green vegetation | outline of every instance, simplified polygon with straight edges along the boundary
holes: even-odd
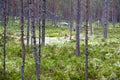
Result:
[[[63,44],[59,44],[47,45],[43,47],[42,46],[41,63],[41,80],[84,80],[85,63],[85,54],[84,56],[85,51],[85,47],[84,40],[81,40],[80,46],[81,52],[81,56],[77,57],[76,55],[75,57],[75,40],[73,40]],[[90,38],[89,41],[89,80],[120,80],[120,32],[120,27],[112,28],[112,26],[110,26],[108,31],[109,37],[108,39],[103,39],[102,36],[102,28],[100,27],[95,27],[95,25],[93,30],[94,32],[94,37]],[[3,63],[3,53],[2,44],[3,46],[2,40],[3,42],[2,31],[0,34],[0,80],[21,80],[21,72],[22,56],[20,40],[20,36],[15,34],[18,30],[18,23],[14,23],[16,24],[12,24],[16,27],[10,27],[8,28],[7,37],[7,57],[6,61],[7,71],[7,75],[4,79],[2,67]],[[36,80],[35,69],[35,64],[34,60],[33,51],[31,47],[28,51],[27,49],[26,59],[25,70],[25,80]],[[60,37],[66,35],[64,34],[69,34],[69,30],[68,30],[65,28],[55,28],[47,26],[46,29],[46,36],[53,37]],[[74,31],[73,34],[75,34]]]

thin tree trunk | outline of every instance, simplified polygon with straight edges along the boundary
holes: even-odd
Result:
[[[21,2],[21,16],[20,21],[21,33],[21,38],[22,50],[22,64],[21,68],[22,76],[22,80],[24,80],[24,73],[25,61],[25,50],[24,37],[24,22],[23,9],[23,0],[19,1]]]
[[[40,61],[41,51],[41,22],[40,24],[41,20],[41,7],[40,3],[41,5],[41,0],[38,0],[38,22],[39,34],[39,59]]]
[[[79,35],[80,37],[79,33],[80,29],[79,31],[80,23],[80,10],[81,12],[80,8],[81,4],[81,0],[77,0],[77,13],[76,26],[76,56],[79,56],[80,54],[80,39]]]
[[[43,0],[43,10],[42,19],[43,17],[42,22],[42,45],[45,45],[45,23],[46,11],[46,0]]]
[[[72,15],[73,9],[72,4],[72,0],[70,0],[70,25],[69,23],[70,27],[70,41],[72,38],[72,25],[73,27],[72,20]]]
[[[4,70],[4,76],[6,76],[6,14],[7,16],[6,11],[6,0],[3,0],[4,7],[3,11],[4,9],[4,62],[3,66]]]
[[[86,19],[85,32],[86,30],[85,35],[85,80],[88,80],[88,21],[89,19],[88,10],[89,6],[88,8],[89,2],[89,0],[86,0]]]
[[[112,19],[113,27],[115,27],[116,21],[116,14],[117,16],[116,11],[116,6],[117,2],[116,4],[117,1],[116,0],[112,0]]]
[[[103,32],[104,30],[103,34],[104,32],[103,37],[106,38],[107,38],[107,34],[108,26],[108,0],[104,0],[104,15],[103,15],[104,17],[103,21],[104,19],[103,23],[104,21],[104,29]]]
[[[12,26],[14,21],[15,21],[14,18],[14,0],[12,0]]]
[[[30,5],[29,7],[30,3],[29,5],[30,1],[28,0],[27,0],[28,8],[28,15],[27,19],[28,17],[27,25],[28,23],[27,28],[27,50],[29,47],[29,42],[30,36],[29,38],[30,34]]]
[[[92,27],[92,21],[93,23],[92,18],[92,10],[93,12],[92,7],[92,0],[90,0],[90,20],[89,18],[90,22],[89,20],[90,24],[89,22],[90,26],[90,34],[92,37],[93,32]]]
[[[36,41],[35,28],[35,5],[34,0],[32,0],[31,11],[31,21],[32,31],[33,35],[32,33],[33,41],[34,46],[33,44],[34,50],[34,55],[36,66],[36,70],[37,80],[40,80],[40,66],[39,55],[37,53],[37,48]]]

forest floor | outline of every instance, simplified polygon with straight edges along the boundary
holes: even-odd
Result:
[[[45,37],[45,42],[46,46],[47,44],[51,45],[56,44],[64,44],[66,42],[71,41],[70,38],[70,36],[68,34],[67,36],[59,37]],[[80,35],[80,39],[83,40],[85,40],[85,36],[84,35]],[[39,44],[39,38],[36,38],[36,43]],[[26,37],[24,41],[25,43],[26,44],[27,44],[27,40]],[[72,36],[72,40],[75,40],[75,36]],[[29,39],[30,41],[31,42],[31,38]],[[92,38],[92,36],[89,37]],[[32,43],[30,43],[30,44],[31,44]]]
[[[81,33],[80,46],[80,52],[81,52],[80,56],[76,56],[75,54],[76,50],[75,43],[76,43],[75,36],[75,32],[73,32],[73,39],[69,41],[69,36],[65,37],[66,33],[68,35],[70,30],[66,29],[56,28],[51,27],[47,27],[46,30],[46,45],[42,46],[41,53],[41,80],[85,80],[84,76],[85,74],[85,46],[84,29]],[[120,28],[119,26],[114,28],[110,26],[108,30],[108,38],[106,39],[103,38],[103,31],[102,27],[97,27],[93,26],[93,36],[89,36],[88,44],[89,48],[89,64],[88,68],[89,74],[88,73],[89,80],[120,80]],[[21,80],[21,73],[22,55],[22,51],[21,46],[20,35],[16,33],[19,29],[18,30],[19,22],[16,27],[11,27],[11,29],[6,29],[8,30],[7,35],[7,46],[6,50],[7,54],[6,59],[6,75],[7,73],[6,79],[3,75],[3,29],[0,29],[0,80]],[[36,75],[35,62],[33,52],[33,46],[30,46],[29,49],[26,49],[26,53],[25,70],[25,80],[36,80]],[[38,35],[37,36],[37,44],[38,42]],[[38,34],[38,30],[37,32],[36,30],[37,34]],[[26,43],[26,39],[25,37],[25,41]]]

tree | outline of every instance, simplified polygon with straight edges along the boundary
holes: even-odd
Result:
[[[39,34],[39,60],[40,58],[41,54],[40,56],[41,52],[41,22],[40,24],[41,20],[41,5],[39,5],[43,2],[40,0],[38,0],[38,22]]]
[[[6,11],[6,0],[3,0],[4,8],[3,6],[4,10],[3,8],[4,12],[4,25],[3,23],[4,27],[4,47],[3,45],[4,51],[4,62],[3,66],[4,70],[4,77],[6,74],[6,14],[7,16]]]
[[[89,0],[86,0],[86,16],[85,20],[86,18],[85,23],[86,21],[85,28],[85,57],[86,55],[85,60],[86,63],[85,68],[85,80],[88,80],[88,21],[89,17],[88,12],[89,8],[88,10],[89,6],[88,8],[89,2]]]
[[[40,65],[39,56],[37,52],[36,38],[35,31],[35,5],[34,0],[32,0],[31,3],[30,8],[31,6],[30,10],[31,14],[31,19],[32,33],[33,43],[34,51],[34,55],[36,66],[36,70],[37,80],[40,80]]]
[[[12,0],[12,24],[14,21],[14,15],[15,11],[14,13],[15,8],[14,10],[15,6],[15,3],[14,2],[16,1]]]
[[[80,39],[79,35],[79,31],[80,21],[80,13],[81,9],[80,11],[81,7],[80,9],[81,4],[81,0],[77,0],[76,3],[77,1],[76,5],[77,3],[77,11],[76,24],[76,56],[79,56],[80,54],[80,40],[78,39]]]
[[[45,23],[46,19],[45,21],[46,15],[46,0],[43,0],[43,4],[42,7],[43,11],[42,16],[42,45],[45,45]]]
[[[89,22],[90,26],[90,33],[91,37],[93,33],[92,26],[92,21],[93,23],[92,18],[92,10],[93,12],[92,7],[92,0],[90,0],[90,19],[89,17],[90,24]]]
[[[69,2],[70,6],[69,10],[70,8],[69,12],[70,11],[69,21],[70,25],[69,23],[70,27],[70,41],[72,38],[72,28],[73,24],[72,19],[73,14],[72,16],[73,9],[72,4],[72,0],[69,1],[70,3]]]
[[[117,13],[116,15],[117,9],[116,11],[117,7],[117,1],[116,0],[112,0],[112,19],[113,27],[115,27],[116,20],[117,18],[116,19]]]
[[[27,23],[28,24],[27,27],[27,48],[29,48],[29,42],[30,36],[29,38],[30,34],[30,5],[29,7],[30,3],[30,0],[27,0],[28,7],[27,12],[28,15],[27,20],[28,20]]]
[[[22,66],[21,70],[22,74],[22,80],[24,80],[24,73],[25,61],[25,50],[24,37],[24,22],[23,9],[23,0],[20,1],[21,5],[21,11],[20,9],[21,13],[20,11],[21,15],[20,20],[21,34],[21,38],[22,50]]]
[[[106,38],[107,38],[107,34],[108,26],[108,0],[104,0],[104,7],[103,11],[104,9],[103,13],[103,17],[104,27],[103,25],[104,29],[103,31],[105,31],[103,33],[103,37]]]

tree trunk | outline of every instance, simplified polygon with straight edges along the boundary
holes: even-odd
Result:
[[[27,25],[28,23],[27,28],[27,50],[29,48],[29,44],[30,34],[30,3],[29,5],[30,1],[31,0],[27,0],[28,8],[27,12],[28,10],[27,14],[28,12],[28,18],[27,16],[28,20],[27,18]]]
[[[80,54],[80,38],[79,35],[80,37],[79,33],[80,29],[79,31],[80,23],[80,13],[81,9],[80,11],[81,4],[81,0],[77,0],[76,3],[77,1],[77,12],[76,25],[76,56],[79,56]]]
[[[102,13],[104,13],[103,17],[105,18],[103,18],[104,22],[103,20],[104,24],[104,30],[103,34],[104,32],[103,37],[106,38],[107,38],[107,34],[108,26],[108,0],[104,0],[104,12]]]
[[[4,8],[3,6],[4,10],[3,8],[4,12],[4,21],[3,19],[4,23],[3,22],[4,26],[4,47],[3,45],[4,49],[4,62],[3,66],[4,70],[4,76],[6,76],[6,14],[7,16],[6,11],[6,0],[3,0]]]
[[[112,19],[113,27],[115,27],[117,17],[116,19],[116,14],[117,16],[116,12],[116,6],[117,2],[116,4],[117,1],[116,0],[112,0]]]
[[[40,24],[41,20],[41,5],[39,5],[43,2],[40,0],[38,0],[38,22],[39,34],[39,58],[40,60],[41,52],[41,22]]]
[[[92,37],[93,32],[92,27],[92,21],[93,23],[92,18],[92,10],[93,12],[92,7],[92,0],[90,0],[90,20],[89,18],[90,22],[89,20],[90,24],[89,22],[90,26],[90,34]]]
[[[72,4],[72,0],[70,0],[70,16],[69,20],[70,18],[69,22],[70,20],[69,24],[70,22],[69,26],[71,27],[69,27],[70,31],[70,41],[72,38],[72,25],[73,27],[72,19],[72,15],[73,9]]]
[[[31,19],[32,33],[33,43],[34,51],[34,55],[36,66],[36,70],[37,80],[40,80],[40,65],[39,56],[37,52],[36,38],[35,31],[35,5],[34,0],[32,0],[31,9]]]
[[[21,33],[21,38],[22,50],[22,64],[21,68],[22,76],[22,80],[24,80],[24,73],[25,61],[25,50],[24,37],[24,18],[23,14],[24,16],[23,11],[23,0],[19,1],[21,2],[21,14],[20,21]]]
[[[86,21],[85,29],[86,33],[85,31],[85,57],[86,55],[85,60],[85,64],[86,62],[85,69],[85,80],[88,80],[88,22],[89,16],[88,12],[89,8],[88,10],[89,6],[88,8],[89,2],[89,0],[86,0],[86,19],[85,23]]]
[[[45,24],[46,12],[46,0],[43,0],[43,6],[41,7],[43,7],[42,20],[42,45],[45,45]]]

